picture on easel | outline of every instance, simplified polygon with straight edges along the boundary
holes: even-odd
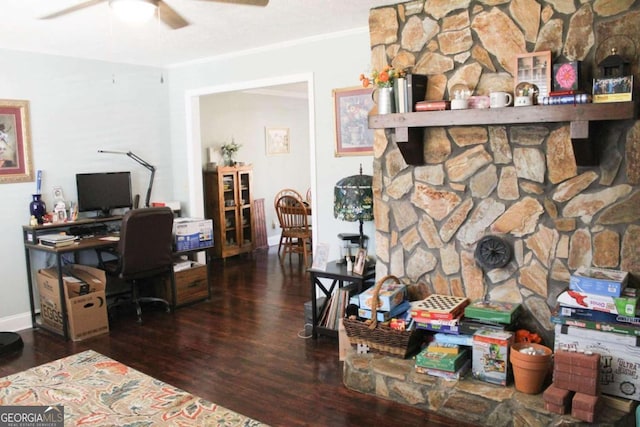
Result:
[[[358,275],[362,275],[364,271],[366,263],[367,253],[366,249],[362,248],[360,248],[357,253],[355,258],[355,262],[353,268],[353,273]]]

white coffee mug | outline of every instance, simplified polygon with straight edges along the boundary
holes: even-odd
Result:
[[[513,98],[511,94],[507,92],[490,92],[490,108],[500,108],[505,107],[511,105]]]

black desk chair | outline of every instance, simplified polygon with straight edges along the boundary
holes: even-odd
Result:
[[[165,304],[167,312],[170,312],[171,304],[164,299],[153,297],[140,297],[139,281],[163,275],[170,277],[172,289],[175,289],[175,280],[173,272],[172,230],[174,214],[169,207],[160,207],[158,208],[146,208],[130,210],[124,215],[120,229],[120,238],[117,248],[113,253],[117,259],[103,261],[102,251],[98,251],[99,265],[110,276],[115,277],[131,284],[131,299],[135,305],[139,324],[142,320],[140,302],[159,302]]]

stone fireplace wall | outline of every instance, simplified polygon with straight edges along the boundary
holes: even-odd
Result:
[[[418,291],[518,302],[524,306],[524,326],[541,333],[547,343],[553,343],[553,326],[549,319],[559,293],[568,286],[570,274],[582,265],[626,270],[640,278],[640,121],[596,122],[592,144],[601,153],[598,165],[590,167],[577,166],[567,123],[424,128],[424,166],[408,166],[400,153],[393,130],[376,130],[374,148],[374,179],[377,276],[393,274]],[[587,75],[598,76],[597,64],[610,53],[612,47],[629,60],[635,79],[634,99],[638,94],[638,61],[640,46],[640,2],[631,0],[546,0],[419,0],[371,10],[369,19],[373,69],[379,70],[387,64],[428,76],[427,99],[449,99],[449,88],[463,82],[478,96],[493,90],[513,91],[516,54],[551,50],[553,59],[580,60]],[[486,235],[498,235],[513,247],[513,260],[503,268],[484,271],[473,257],[477,242]]]

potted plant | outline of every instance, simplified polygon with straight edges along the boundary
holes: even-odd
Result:
[[[236,162],[234,158],[237,153],[241,147],[241,145],[236,143],[232,138],[232,141],[221,146],[221,151],[223,158],[225,166],[234,166]]]

